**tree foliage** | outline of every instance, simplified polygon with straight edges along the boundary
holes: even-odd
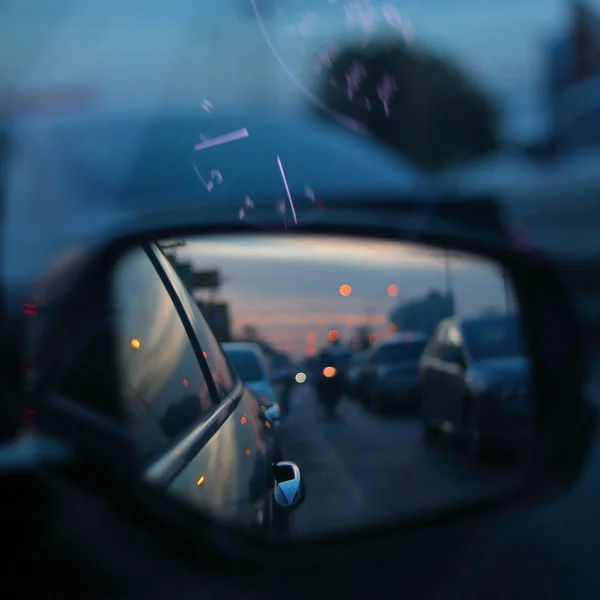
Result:
[[[331,68],[323,72],[317,84],[318,95],[327,108],[365,125],[374,138],[397,151],[427,170],[434,171],[494,151],[498,145],[498,131],[496,110],[487,96],[469,77],[447,59],[438,57],[424,50],[408,47],[403,41],[378,41],[365,46],[350,46],[344,49],[333,59]],[[378,98],[378,88],[384,76],[391,76],[397,88],[389,104],[389,116]],[[363,65],[364,78],[351,100],[347,94],[347,75],[354,65]],[[327,116],[326,112],[320,109],[321,116]]]

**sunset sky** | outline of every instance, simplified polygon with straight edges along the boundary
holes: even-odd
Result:
[[[180,258],[191,262],[195,270],[218,268],[225,281],[217,297],[229,303],[235,333],[245,324],[255,325],[266,339],[282,350],[298,355],[304,354],[308,334],[317,333],[322,344],[330,328],[339,329],[343,338],[367,318],[376,330],[384,332],[390,310],[401,301],[421,296],[434,288],[445,291],[444,261],[440,252],[420,246],[389,242],[354,240],[343,238],[286,236],[239,236],[206,238],[201,241],[191,241],[179,251]],[[493,264],[465,256],[450,259],[458,313],[463,315],[476,313],[487,307],[503,308],[505,300],[502,278]],[[350,297],[341,296],[339,290],[344,283],[353,287]],[[387,287],[396,284],[399,290],[396,297],[388,296]]]

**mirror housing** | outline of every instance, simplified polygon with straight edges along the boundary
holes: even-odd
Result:
[[[271,424],[275,424],[280,420],[281,416],[281,411],[278,403],[275,403],[263,408],[263,411],[267,419]]]
[[[274,498],[277,506],[288,511],[292,511],[298,507],[304,502],[305,496],[305,484],[299,469],[297,465],[290,461],[282,461],[273,465],[274,479]]]
[[[535,424],[534,440],[521,481],[510,497],[516,501],[526,501],[564,489],[575,480],[586,456],[594,428],[593,409],[584,401],[583,386],[586,365],[581,327],[571,298],[556,268],[548,259],[529,247],[514,244],[501,210],[490,201],[480,199],[483,209],[474,200],[461,202],[395,199],[389,198],[350,200],[343,206],[334,202],[332,208],[306,217],[290,234],[330,235],[414,242],[477,255],[495,262],[510,276],[519,305],[526,345],[532,360],[532,385],[536,398],[533,409]],[[88,253],[92,258],[58,294],[37,298],[38,314],[28,320],[26,359],[36,372],[23,405],[38,411],[36,426],[39,430],[66,438],[80,455],[90,456],[114,472],[136,464],[135,449],[124,422],[118,418],[123,411],[118,396],[106,394],[103,414],[56,394],[56,383],[62,372],[61,357],[78,355],[80,345],[100,318],[106,318],[112,271],[125,253],[141,244],[157,240],[201,235],[253,233],[245,223],[232,223],[230,214],[216,208],[214,213],[204,208],[200,211],[157,210],[123,223],[123,229],[114,229]],[[281,232],[281,222],[270,221],[268,212],[263,230]],[[45,290],[53,290],[52,280],[46,282]],[[130,468],[123,479],[131,478]],[[410,516],[412,526],[418,517]]]

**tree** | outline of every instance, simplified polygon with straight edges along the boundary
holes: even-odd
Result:
[[[400,40],[381,40],[365,46],[350,46],[340,52],[332,61],[331,69],[324,72],[317,85],[319,98],[327,108],[363,124],[375,139],[394,149],[423,168],[432,171],[437,171],[453,164],[492,152],[498,147],[498,130],[496,110],[484,92],[455,65],[424,50],[413,49]],[[384,84],[388,86],[389,101],[384,105],[380,98]],[[348,82],[354,72],[354,92],[349,99]],[[329,117],[322,109],[317,109],[321,116]]]
[[[242,329],[242,340],[247,341],[255,342],[259,340],[260,336],[256,327],[250,324],[245,324]]]

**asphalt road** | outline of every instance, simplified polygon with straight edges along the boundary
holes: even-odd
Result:
[[[296,386],[292,396],[290,413],[283,417],[280,431],[284,457],[297,463],[305,480],[307,493],[305,503],[292,514],[292,534],[298,536],[310,536],[376,524],[427,509],[435,509],[464,500],[483,496],[510,486],[518,476],[517,464],[505,462],[488,465],[476,464],[456,446],[443,440],[434,444],[425,443],[416,415],[377,415],[364,410],[357,402],[343,398],[338,407],[338,419],[328,421],[323,418],[314,393],[308,384]]]

